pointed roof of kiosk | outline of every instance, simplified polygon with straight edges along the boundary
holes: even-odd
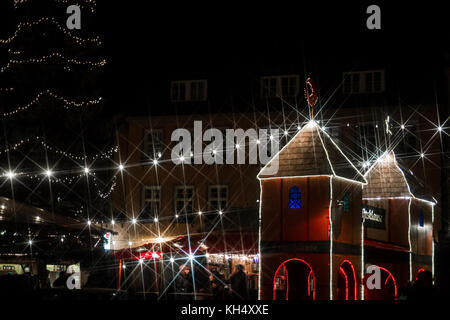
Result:
[[[367,183],[364,177],[360,172],[350,161],[326,132],[318,125],[316,121],[311,120],[267,163],[258,174],[258,179],[263,179],[287,177],[314,176],[326,175],[344,178],[358,182],[363,184]]]
[[[402,170],[399,165],[393,151],[387,151],[380,156],[364,175],[368,183],[363,190],[363,199],[374,198],[408,198],[412,197],[435,203],[435,200],[430,196],[425,193],[423,185],[415,178],[413,174]]]

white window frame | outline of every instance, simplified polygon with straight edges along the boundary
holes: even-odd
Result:
[[[210,210],[217,209],[222,210],[226,209],[228,205],[228,201],[229,189],[227,185],[211,185],[209,186],[208,187],[208,209]],[[213,208],[211,204],[212,202],[213,201],[217,201],[218,205],[219,203],[219,208]],[[217,197],[212,197],[212,190],[216,188],[217,190]],[[225,189],[226,191],[226,196],[224,199],[221,195],[221,189]],[[225,201],[225,205],[223,208],[221,205],[222,201]]]
[[[152,129],[150,130],[146,129],[145,131],[144,129],[144,140],[143,138],[144,144],[144,152],[147,156],[152,157],[156,157],[157,153],[160,152],[162,153],[164,150],[164,141],[163,130],[159,129]],[[155,138],[155,134],[160,136],[156,139]],[[153,154],[150,153],[155,153]],[[156,140],[156,144],[155,143]]]
[[[342,89],[344,94],[359,94],[376,93],[380,93],[385,91],[385,70],[368,70],[366,71],[343,72],[343,80]],[[374,81],[374,77],[376,73],[380,73],[380,89],[375,91]],[[366,76],[370,74],[372,75],[372,88],[366,88]],[[353,82],[353,75],[359,75],[359,81],[357,85],[357,90],[355,90],[355,82]],[[345,85],[346,81],[350,81],[350,87],[348,91]]]
[[[265,98],[282,97],[294,97],[298,95],[300,90],[299,79],[300,81],[299,75],[292,74],[290,75],[285,75],[267,76],[261,77],[261,97]],[[283,79],[295,79],[296,82],[295,91],[293,94],[283,95],[283,88],[282,83]],[[270,84],[271,80],[275,80],[275,84],[276,86],[275,90],[271,90],[274,88],[265,88],[264,82],[267,80]]]
[[[207,99],[207,94],[208,88],[207,79],[202,79],[198,80],[187,80],[173,81],[171,82],[170,93],[170,101],[173,102],[177,102],[200,101],[206,101]],[[202,84],[204,87],[203,95],[200,97],[193,97],[191,93],[191,89],[193,85],[197,85],[195,84]],[[179,86],[177,85],[184,85],[185,88],[184,97],[182,96],[178,93],[177,97],[173,97],[175,86]]]
[[[175,186],[174,193],[174,211],[176,215],[184,214],[183,210],[186,208],[188,203],[190,202],[192,203],[191,208],[192,206],[192,210],[194,210],[194,205],[195,187],[192,185],[188,185],[184,186],[183,185],[179,186]],[[179,211],[178,209],[177,202],[179,201],[183,201],[184,205],[183,204],[183,209]],[[186,190],[189,190],[188,189],[192,190],[192,195],[190,198],[186,196]],[[183,190],[183,198],[178,198],[178,190]],[[186,211],[187,214],[191,214],[194,212],[188,212]]]
[[[161,186],[144,186],[142,200],[143,198],[143,205],[142,210],[143,212],[146,208],[148,203],[157,203],[157,209],[156,216],[160,215],[161,209]],[[146,198],[146,195],[147,191],[151,191],[151,198]],[[159,197],[158,198],[154,197],[154,192],[156,191],[160,192],[159,193]],[[150,212],[149,214],[153,216],[154,214],[155,216],[155,212]]]

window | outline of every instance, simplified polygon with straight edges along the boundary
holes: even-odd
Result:
[[[344,211],[345,212],[349,212],[350,210],[350,208],[349,193],[347,190],[344,195],[343,201]]]
[[[294,97],[298,95],[299,91],[299,75],[286,75],[284,76],[268,76],[262,78],[261,86],[262,97]]]
[[[163,134],[162,130],[146,130],[144,134],[144,152],[146,156],[156,158],[158,154],[158,153],[162,153],[164,148],[163,139]]]
[[[214,186],[209,186],[208,191],[208,206],[209,210],[212,210],[217,211],[222,210],[226,208],[228,203],[228,186],[221,185],[218,185]]]
[[[424,217],[423,210],[420,210],[419,222],[419,226],[422,227],[424,227]]]
[[[292,209],[296,209],[301,208],[301,193],[299,188],[295,186],[291,188],[289,192],[289,208]]]
[[[158,216],[160,212],[161,204],[161,188],[158,186],[145,186],[143,192],[143,209],[141,215],[143,215],[144,219],[146,218],[150,219]]]
[[[193,198],[194,198],[194,186],[177,186],[175,189],[175,215],[179,217],[177,217],[177,221],[182,222],[186,221],[187,216],[190,221],[194,212]]]
[[[372,93],[377,93],[384,92],[385,89],[384,84],[384,70],[376,70],[372,71],[345,72],[343,72],[343,92],[347,94]]]
[[[200,101],[205,101],[207,98],[207,80],[189,80],[185,81],[173,81],[171,84],[171,93],[170,97],[172,102]]]

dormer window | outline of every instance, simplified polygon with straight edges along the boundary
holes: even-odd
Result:
[[[343,74],[343,92],[347,94],[379,93],[385,91],[384,70],[373,70],[369,71],[345,72]]]
[[[171,93],[170,97],[172,102],[202,101],[206,101],[207,97],[207,80],[185,80],[181,81],[171,81]]]
[[[279,76],[268,76],[262,77],[261,82],[261,87],[262,97],[270,98],[283,97],[294,97],[298,95],[299,91],[299,75],[281,75]]]

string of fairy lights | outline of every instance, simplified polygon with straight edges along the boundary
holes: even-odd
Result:
[[[71,32],[64,26],[63,26],[53,17],[42,17],[34,21],[28,22],[23,22],[19,23],[16,29],[12,34],[12,35],[4,39],[0,39],[0,44],[9,44],[13,42],[20,34],[22,32],[26,29],[28,29],[38,25],[46,23],[49,24],[53,24],[60,31],[66,36],[73,40],[79,45],[83,45],[88,43],[92,44],[96,46],[100,46],[102,42],[101,43],[100,37],[87,38],[83,38],[75,35]]]
[[[49,90],[45,90],[38,93],[35,98],[26,104],[18,107],[11,111],[0,113],[0,117],[7,117],[15,115],[28,109],[40,102],[42,98],[47,96],[60,101],[63,102],[62,107],[68,110],[71,108],[81,108],[96,105],[102,102],[102,96],[97,99],[86,101],[77,102],[58,95],[53,92]]]
[[[73,153],[65,151],[49,145],[45,142],[44,138],[38,136],[35,137],[27,138],[20,141],[11,146],[0,151],[0,155],[3,154],[8,153],[12,151],[16,151],[22,146],[27,143],[34,141],[38,142],[45,148],[49,151],[53,151],[56,154],[62,155],[69,158],[76,160],[81,160],[79,161],[88,160],[93,161],[97,159],[110,159],[114,153],[118,152],[118,146],[114,146],[105,151],[95,154],[91,156],[85,155],[77,155]]]
[[[21,140],[0,150],[0,154],[9,157],[11,152],[23,152],[19,149],[26,147],[31,143],[37,144],[46,149],[45,157],[48,158],[48,152],[58,156],[66,157],[75,162],[83,162],[83,165],[77,164],[78,168],[64,168],[58,163],[59,169],[51,166],[44,169],[38,165],[38,170],[27,168],[23,170],[17,166],[8,165],[9,169],[3,169],[0,175],[11,181],[26,179],[40,183],[44,178],[50,183],[57,183],[67,185],[73,185],[86,177],[87,183],[92,182],[100,198],[105,199],[109,197],[115,188],[117,172],[113,170],[113,177],[107,181],[103,181],[97,176],[95,171],[92,167],[97,160],[110,160],[118,150],[117,145],[92,155],[83,154],[79,155],[50,145],[45,138],[38,136],[32,136]],[[19,58],[24,52],[20,50],[11,47],[6,50],[12,57],[4,66],[0,67],[0,73],[4,73],[19,65],[30,64],[62,64],[64,71],[72,71],[73,66],[82,67],[99,68],[105,66],[107,60],[103,59],[96,61],[87,59],[71,58],[59,52],[53,52],[39,57]],[[78,36],[76,32],[70,30],[55,17],[46,16],[29,21],[20,22],[9,36],[0,40],[0,45],[7,45],[12,46],[14,41],[19,39],[21,35],[27,32],[34,32],[37,27],[43,26],[53,28],[76,44],[82,46],[100,46],[102,43],[99,36],[92,37]],[[30,101],[23,105],[17,106],[12,110],[0,112],[0,119],[5,119],[26,111],[30,111],[32,107],[45,102],[43,98],[56,100],[60,106],[66,109],[82,109],[103,103],[102,97],[89,100],[75,100],[67,98],[51,90],[47,89],[40,92]],[[75,1],[63,0],[51,0],[56,3],[63,4],[77,5],[81,8],[89,8],[93,13],[97,3],[93,0],[79,0]],[[22,5],[32,2],[32,0],[13,0],[14,8],[17,9]],[[7,93],[15,91],[15,87],[4,87],[0,91]],[[112,168],[102,168],[98,171],[106,171]],[[92,163],[91,167],[86,163]]]
[[[102,67],[106,64],[106,60],[104,59],[97,62],[90,61],[86,60],[80,60],[72,58],[68,58],[57,52],[56,52],[43,56],[39,58],[17,59],[12,59],[4,66],[0,68],[0,73],[3,73],[8,70],[14,65],[30,63],[44,63],[54,58],[58,58],[67,64],[72,65],[84,66],[97,67]]]

